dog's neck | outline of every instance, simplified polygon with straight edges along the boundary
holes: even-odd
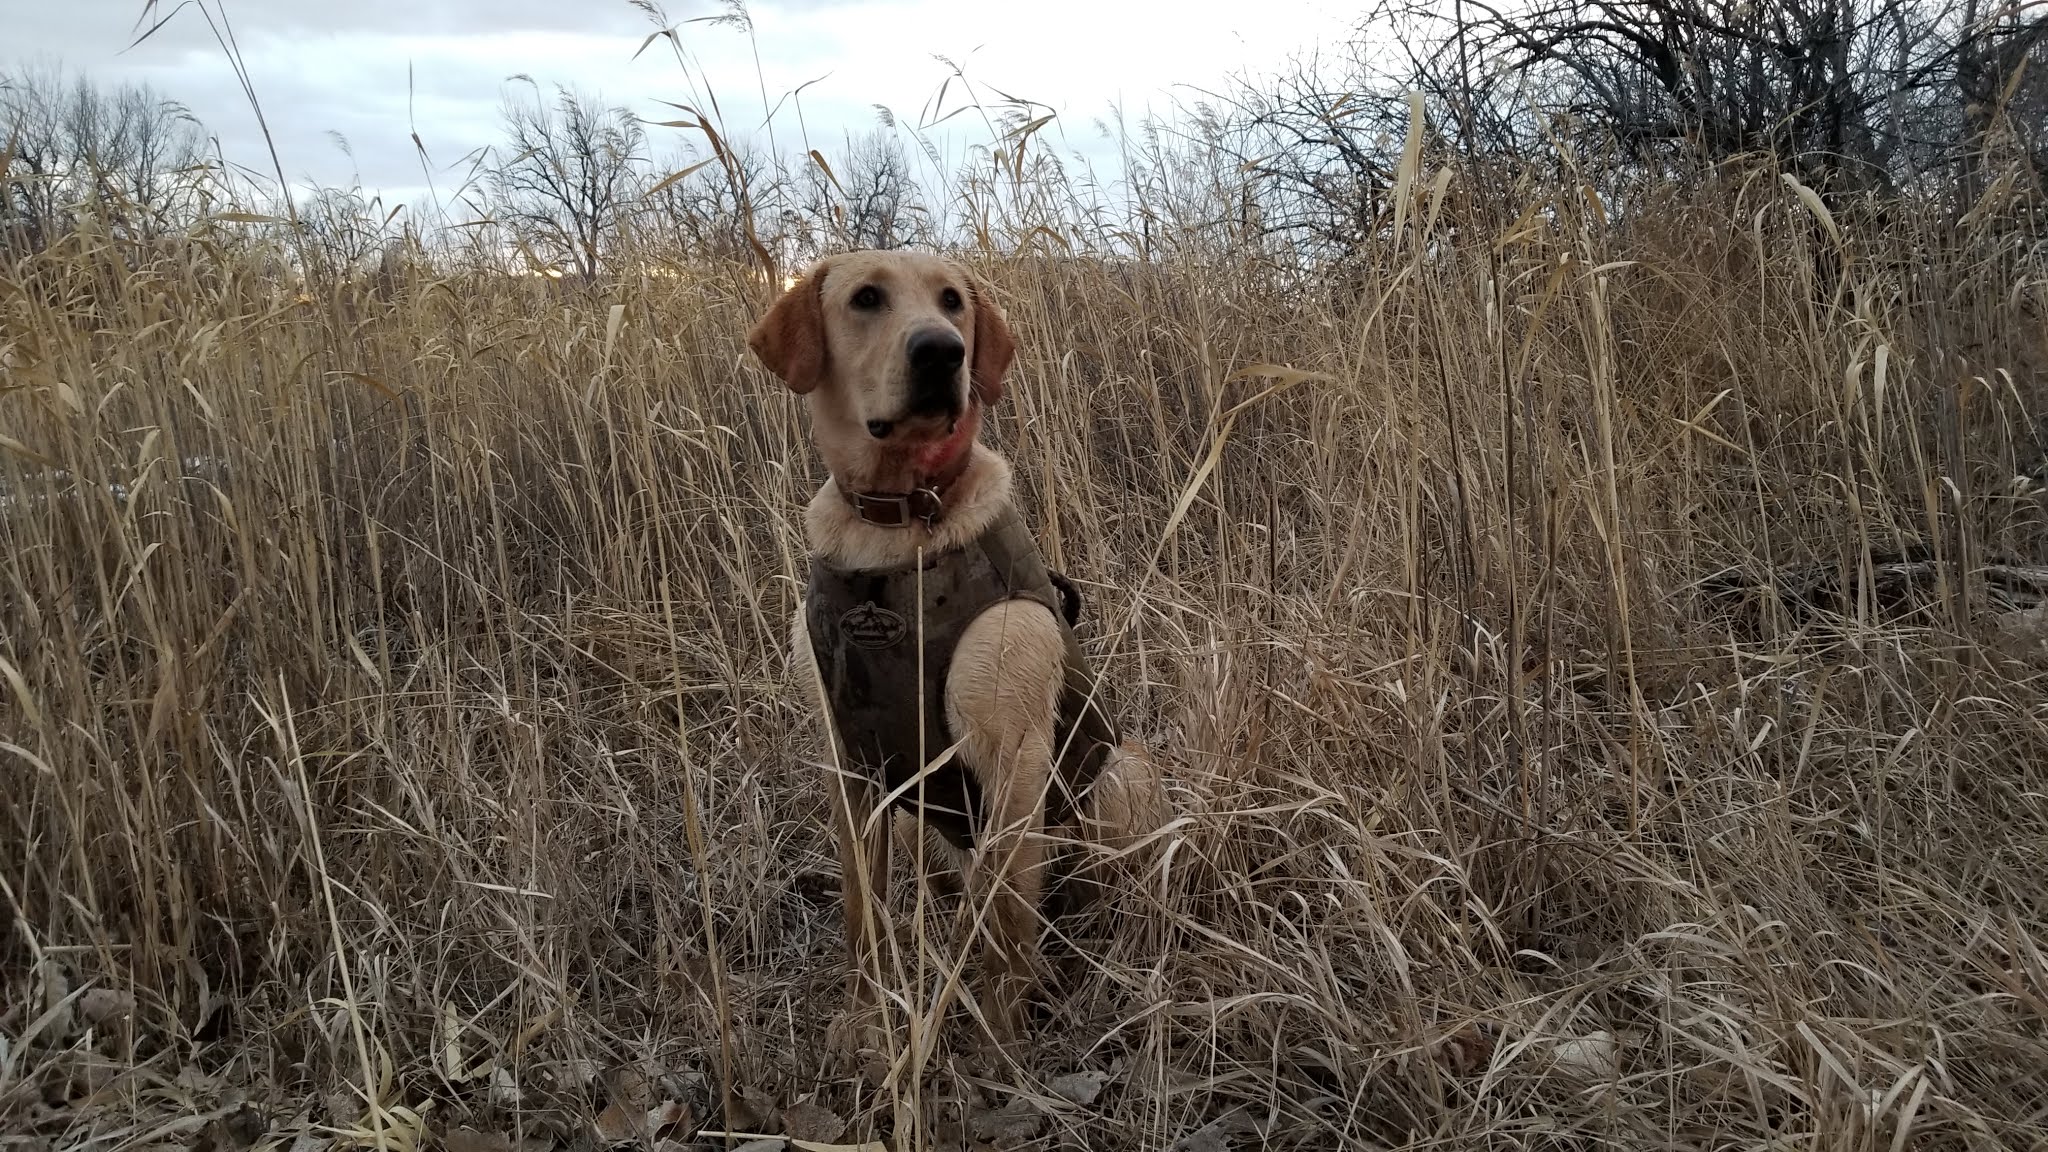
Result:
[[[950,491],[969,466],[980,427],[981,409],[976,404],[955,420],[951,431],[940,439],[894,450],[873,450],[840,460],[831,472],[838,490],[859,517],[867,523],[886,528],[907,528],[919,520],[929,525],[946,516]]]
[[[965,441],[951,460],[931,454],[946,441],[904,460],[899,453],[884,461],[878,452],[872,468],[834,468],[833,477],[817,492],[806,510],[806,527],[813,552],[836,567],[859,570],[896,567],[933,554],[962,548],[990,525],[1009,501],[1012,484],[1011,467],[999,452],[979,443],[963,418]],[[907,526],[884,526],[867,521],[848,498],[847,492],[907,492],[911,484],[931,480],[932,472],[919,472],[922,462],[940,459],[942,471],[954,472],[942,493],[943,511],[931,520],[916,518]]]

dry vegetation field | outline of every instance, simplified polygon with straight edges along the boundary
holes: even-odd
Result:
[[[994,221],[962,254],[995,282],[1023,345],[1009,400],[992,422],[1048,556],[1088,590],[1085,642],[1112,674],[1117,716],[1166,755],[1181,816],[1163,872],[1062,948],[1061,979],[1029,1044],[985,1052],[970,1017],[925,1018],[958,948],[957,908],[899,886],[898,1053],[861,1063],[825,1046],[844,972],[817,737],[784,655],[805,550],[796,510],[821,478],[797,403],[747,357],[741,337],[771,286],[744,265],[670,260],[584,288],[422,260],[395,282],[280,283],[251,224],[141,247],[88,228],[0,270],[0,1123],[6,1149],[554,1149],[725,1146],[720,1130],[936,1148],[1973,1149],[2048,1147],[2048,613],[2048,507],[2042,495],[2043,266],[1994,230],[1893,216],[1826,221],[1771,169],[1734,166],[1610,214],[1569,163],[1519,177],[1424,156],[1379,247],[1339,272],[1285,272],[1262,251],[1159,220],[1141,260],[1053,213]]]

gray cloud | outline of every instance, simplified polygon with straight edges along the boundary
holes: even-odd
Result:
[[[420,159],[410,136],[416,128],[435,167],[445,169],[496,138],[499,110],[509,75],[520,71],[577,85],[605,98],[625,101],[628,93],[606,91],[653,24],[629,4],[572,5],[532,0],[486,3],[468,0],[369,0],[365,3],[229,4],[226,12],[287,180],[393,189],[422,182]],[[271,164],[263,132],[226,54],[197,6],[160,5],[156,15],[171,18],[140,44],[131,45],[145,7],[139,0],[81,0],[67,5],[35,3],[3,19],[28,60],[54,60],[103,80],[147,83],[190,109],[220,141],[220,149],[232,162],[267,172]],[[457,169],[436,172],[436,181],[459,178]],[[345,155],[331,133],[347,141]]]
[[[1315,35],[1322,0],[1265,0],[1246,33],[1231,30],[1247,18],[1226,0],[1040,0],[1029,18],[1003,8],[938,0],[764,0],[751,6],[755,35],[692,19],[723,12],[722,0],[678,0],[667,5],[685,54],[680,66],[667,42],[634,56],[655,23],[628,0],[277,0],[227,0],[227,12],[287,178],[299,183],[364,186],[393,199],[419,197],[426,179],[410,134],[416,129],[432,160],[431,180],[445,194],[461,180],[463,156],[496,142],[508,77],[523,72],[548,90],[562,83],[657,120],[681,115],[657,102],[696,103],[715,90],[729,135],[747,136],[761,130],[764,86],[768,102],[823,76],[800,100],[810,144],[832,150],[845,134],[873,127],[879,102],[910,123],[950,74],[937,55],[964,62],[990,99],[996,87],[1051,104],[1063,115],[1043,140],[1108,158],[1091,125],[1118,100],[1139,115],[1175,80],[1209,81],[1248,61],[1270,62]],[[271,164],[262,133],[229,63],[197,7],[189,5],[146,42],[130,48],[144,0],[0,0],[14,61],[43,55],[106,81],[144,81],[193,110],[234,163],[267,173]],[[970,114],[934,133],[950,162],[984,129]],[[650,129],[657,156],[702,149],[698,133]],[[778,144],[787,149],[800,139],[795,105],[784,105],[773,125]],[[352,157],[339,150],[330,133],[346,138]]]
[[[269,34],[296,37],[349,31],[401,35],[476,35],[509,30],[570,31],[588,33],[643,34],[652,27],[646,14],[626,3],[565,3],[560,0],[499,0],[493,4],[470,0],[337,0],[328,4],[296,0],[260,3],[243,0],[218,6],[210,0],[207,6],[224,11],[236,35]],[[153,9],[143,0],[77,0],[53,4],[40,0],[9,0],[6,20],[17,41],[51,50],[83,54],[116,51],[128,44],[138,32],[166,16],[170,18],[152,40],[165,39],[181,47],[212,46],[212,36],[195,5],[180,10],[179,0],[159,0]]]

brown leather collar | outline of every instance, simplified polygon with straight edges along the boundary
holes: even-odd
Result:
[[[860,519],[870,524],[886,527],[907,527],[922,520],[929,527],[944,513],[943,495],[931,487],[921,487],[905,493],[855,492],[842,489],[842,495]]]
[[[862,521],[882,527],[908,527],[921,522],[930,528],[946,511],[945,496],[957,480],[965,473],[976,448],[970,443],[943,471],[928,478],[922,478],[918,486],[907,492],[859,492],[840,487],[841,495]]]
[[[867,523],[888,529],[906,529],[918,523],[930,528],[946,515],[946,493],[967,469],[967,458],[974,454],[972,446],[953,465],[909,492],[854,492],[840,487],[840,494],[854,509],[854,514]]]

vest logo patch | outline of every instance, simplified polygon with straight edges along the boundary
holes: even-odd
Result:
[[[869,601],[844,613],[839,619],[839,628],[853,644],[865,649],[878,650],[892,647],[901,641],[907,632],[906,620],[900,615]]]

